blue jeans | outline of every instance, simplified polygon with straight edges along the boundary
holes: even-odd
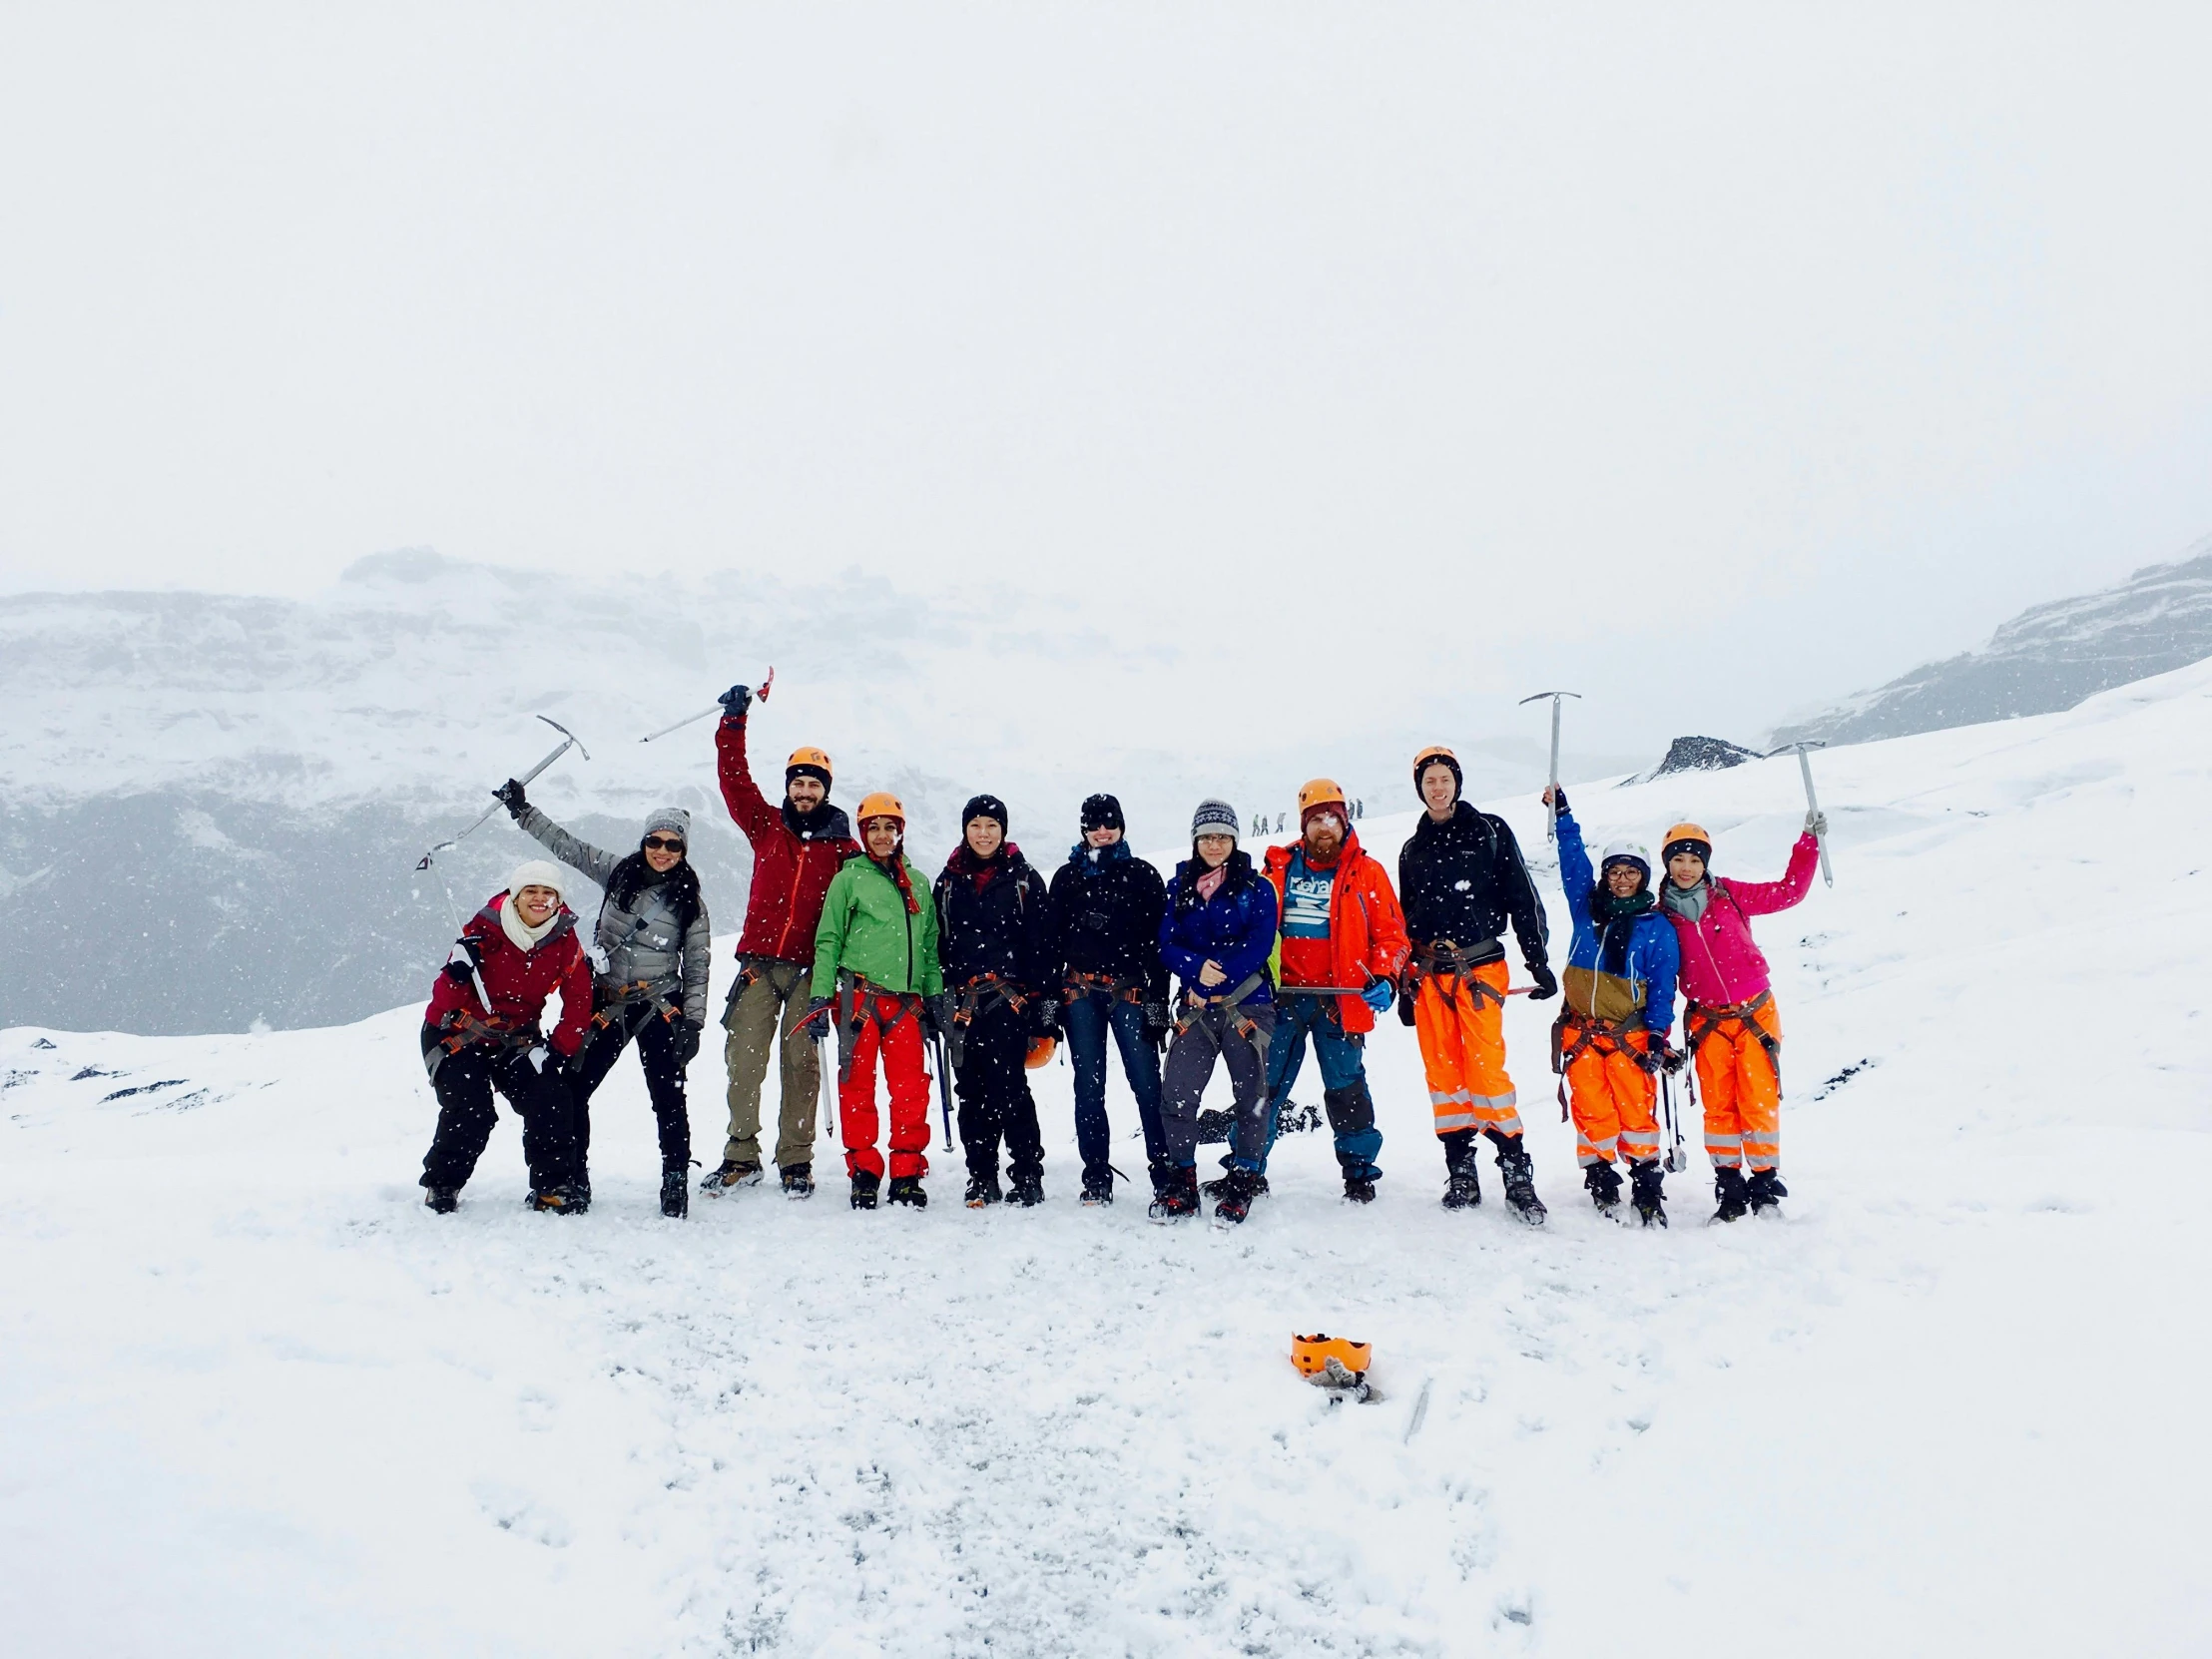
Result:
[[[1338,998],[1281,994],[1269,1054],[1268,1150],[1272,1153],[1278,1114],[1302,1068],[1309,1035],[1319,1064],[1337,1158],[1347,1174],[1373,1179],[1381,1173],[1375,1164],[1383,1140],[1376,1126],[1365,1074],[1363,1033],[1346,1033],[1337,1014]]]
[[[1090,991],[1068,1002],[1063,1009],[1063,1023],[1074,1070],[1075,1124],[1079,1150],[1086,1178],[1104,1178],[1110,1170],[1110,1134],[1106,1106],[1106,1037],[1110,1025],[1130,1090],[1137,1102],[1150,1167],[1159,1168],[1167,1154],[1161,1116],[1162,1077],[1160,1056],[1146,1036],[1142,1006],[1100,991]]]

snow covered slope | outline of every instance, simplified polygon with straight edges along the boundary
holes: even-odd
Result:
[[[44,944],[0,960],[0,1021],[166,1033],[343,1023],[400,1000],[450,931],[436,886],[413,875],[417,853],[473,819],[498,781],[526,768],[557,743],[539,714],[575,730],[591,756],[568,755],[531,794],[579,832],[628,845],[645,811],[671,799],[694,811],[697,857],[718,926],[739,920],[751,856],[725,817],[715,782],[710,721],[644,747],[638,738],[710,703],[734,679],[779,674],[755,732],[768,771],[802,741],[832,753],[843,802],[888,787],[906,802],[916,851],[932,869],[955,840],[958,806],[983,788],[1009,801],[1015,836],[1047,857],[1073,839],[1078,802],[1096,789],[1116,790],[1139,832],[1172,833],[1203,795],[1224,793],[1246,812],[1285,810],[1303,778],[1332,769],[1355,795],[1405,800],[1410,755],[1439,732],[1453,734],[1477,787],[1515,787],[1544,767],[1540,728],[1504,707],[1485,741],[1471,700],[1443,685],[1412,701],[1323,698],[1292,722],[1193,719],[1226,685],[1269,686],[1282,666],[1273,640],[1227,631],[1122,639],[1077,607],[1006,584],[919,596],[853,574],[795,585],[758,570],[692,581],[587,583],[471,564],[416,550],[360,560],[326,596],[296,602],[183,592],[16,596],[0,612],[0,929]],[[500,819],[450,858],[458,887],[485,889],[532,847]]]
[[[653,1215],[651,1118],[627,1063],[596,1110],[597,1209],[579,1220],[525,1216],[511,1118],[453,1219],[424,1213],[412,1182],[432,1116],[406,1008],[341,1029],[174,1040],[10,1029],[0,1045],[0,1623],[15,1654],[2197,1654],[2212,1623],[2201,1496],[2212,1470],[2199,1404],[2208,1364],[2194,1174],[2212,1124],[2203,941],[2212,925],[2212,664],[2101,695],[2069,713],[1859,747],[1820,759],[1839,885],[1762,924],[1787,1027],[1789,1220],[1709,1230],[1704,1175],[1673,1179],[1674,1229],[1653,1235],[1600,1223],[1583,1203],[1543,1063],[1546,1010],[1515,1002],[1508,1031],[1551,1227],[1531,1234],[1484,1207],[1447,1217],[1411,1035],[1387,1020],[1372,1045],[1386,1177],[1371,1211],[1341,1206],[1322,1136],[1283,1142],[1271,1196],[1234,1235],[1076,1207],[1066,1069],[1041,1072],[1050,1203],[1036,1212],[967,1214],[940,1152],[927,1213],[853,1215],[830,1193],[800,1207],[757,1190],[670,1224]],[[1652,834],[1685,814],[1715,830],[1722,871],[1774,874],[1803,814],[1793,762],[1576,795],[1593,835]],[[1383,1400],[1332,1410],[1287,1365],[1291,1334],[1320,1329],[1373,1341]],[[711,1151],[721,1107],[705,1064],[693,1121]],[[1386,857],[1407,823],[1370,819],[1364,834]],[[1539,810],[1525,797],[1505,809],[1540,850]]]
[[[1831,712],[1776,730],[1773,745],[1811,739],[1841,745],[2063,710],[2098,692],[2212,658],[2212,537],[2206,537],[2173,562],[2143,568],[2113,588],[2029,608],[1997,629],[1985,647],[1924,666],[1884,686],[1860,694]]]

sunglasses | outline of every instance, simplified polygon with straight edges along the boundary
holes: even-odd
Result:
[[[683,840],[657,835],[644,837],[642,844],[646,850],[667,851],[681,853],[685,851],[686,845]]]

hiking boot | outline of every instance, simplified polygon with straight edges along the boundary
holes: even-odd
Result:
[[[727,1159],[701,1182],[700,1191],[708,1196],[719,1196],[731,1189],[760,1183],[763,1178],[763,1166],[757,1162],[747,1162]]]
[[[1747,1214],[1747,1188],[1740,1169],[1725,1167],[1717,1170],[1715,1188],[1717,1204],[1712,1221],[1732,1223]]]
[[[967,1183],[963,1202],[968,1209],[980,1209],[1000,1203],[1003,1197],[998,1174],[994,1171],[983,1173],[971,1173]]]
[[[689,1192],[686,1172],[682,1170],[664,1171],[661,1185],[660,1204],[662,1216],[672,1219],[684,1219],[688,1214],[688,1202]]]
[[[886,1196],[889,1203],[895,1205],[904,1205],[918,1210],[926,1208],[927,1196],[922,1186],[920,1177],[911,1175],[891,1178]]]
[[[1585,1172],[1585,1186],[1592,1196],[1594,1205],[1601,1215],[1612,1218],[1619,1207],[1621,1186],[1621,1179],[1617,1170],[1608,1162],[1590,1165]]]
[[[1745,1198],[1753,1215],[1771,1214],[1780,1217],[1779,1200],[1789,1195],[1787,1189],[1783,1184],[1777,1169],[1754,1171],[1746,1185]]]
[[[526,1208],[536,1212],[546,1212],[571,1213],[572,1201],[568,1189],[557,1186],[531,1190],[525,1201]]]
[[[1082,1206],[1110,1205],[1114,1202],[1113,1174],[1109,1171],[1095,1175],[1086,1172],[1083,1178],[1079,1201]]]
[[[1226,1170],[1224,1176],[1202,1183],[1199,1190],[1203,1197],[1217,1199],[1225,1196],[1231,1191],[1234,1171]],[[1269,1179],[1264,1173],[1252,1172],[1250,1178],[1252,1188],[1251,1197],[1266,1196],[1270,1190]]]
[[[1520,1147],[1516,1138],[1513,1151],[1500,1148],[1497,1157],[1506,1203],[1517,1218],[1527,1225],[1541,1226],[1549,1214],[1534,1190],[1532,1156]]]
[[[1226,1225],[1238,1225],[1246,1220],[1254,1200],[1260,1195],[1264,1182],[1258,1173],[1232,1168],[1222,1183],[1224,1190],[1215,1211],[1215,1222]]]
[[[457,1208],[459,1189],[432,1187],[426,1190],[425,1207],[437,1214],[452,1214]]]
[[[851,1174],[850,1206],[856,1210],[874,1210],[877,1205],[879,1176],[862,1169]]]
[[[1034,1207],[1044,1202],[1044,1193],[1040,1175],[1026,1175],[1011,1178],[1009,1195],[1009,1201],[1022,1207]]]
[[[1475,1138],[1472,1130],[1457,1130],[1440,1136],[1447,1169],[1447,1187],[1441,1203],[1447,1210],[1458,1210],[1477,1206],[1482,1202],[1475,1160]]]
[[[1365,1205],[1373,1203],[1377,1195],[1376,1180],[1363,1176],[1346,1176],[1344,1186],[1344,1197],[1346,1202]]]
[[[1196,1214],[1201,1206],[1195,1168],[1178,1168],[1167,1172],[1148,1210],[1148,1217],[1156,1223],[1183,1219]]]
[[[815,1185],[810,1164],[800,1164],[779,1171],[782,1188],[787,1197],[795,1200],[809,1198],[815,1193]]]
[[[1643,1225],[1665,1228],[1668,1224],[1663,1202],[1663,1175],[1657,1159],[1634,1163],[1631,1168],[1632,1196],[1633,1206]]]

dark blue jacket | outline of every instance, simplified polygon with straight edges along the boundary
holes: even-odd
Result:
[[[1181,979],[1185,990],[1195,996],[1226,995],[1256,970],[1263,973],[1263,984],[1246,1000],[1251,1003],[1272,1002],[1272,987],[1264,973],[1275,946],[1279,915],[1276,890],[1272,882],[1255,870],[1249,855],[1239,848],[1230,855],[1226,879],[1210,900],[1200,901],[1192,881],[1194,872],[1204,872],[1197,860],[1182,861],[1168,890],[1168,908],[1160,929],[1161,952],[1167,967]],[[1210,990],[1198,984],[1199,970],[1208,959],[1216,961],[1226,975],[1225,983]]]
[[[1560,811],[1557,822],[1559,867],[1574,926],[1568,968],[1593,971],[1645,989],[1644,1024],[1654,1035],[1663,1036],[1671,1029],[1681,950],[1674,925],[1657,906],[1626,921],[1610,923],[1602,936],[1592,915],[1591,900],[1597,879],[1578,826],[1569,812]]]

